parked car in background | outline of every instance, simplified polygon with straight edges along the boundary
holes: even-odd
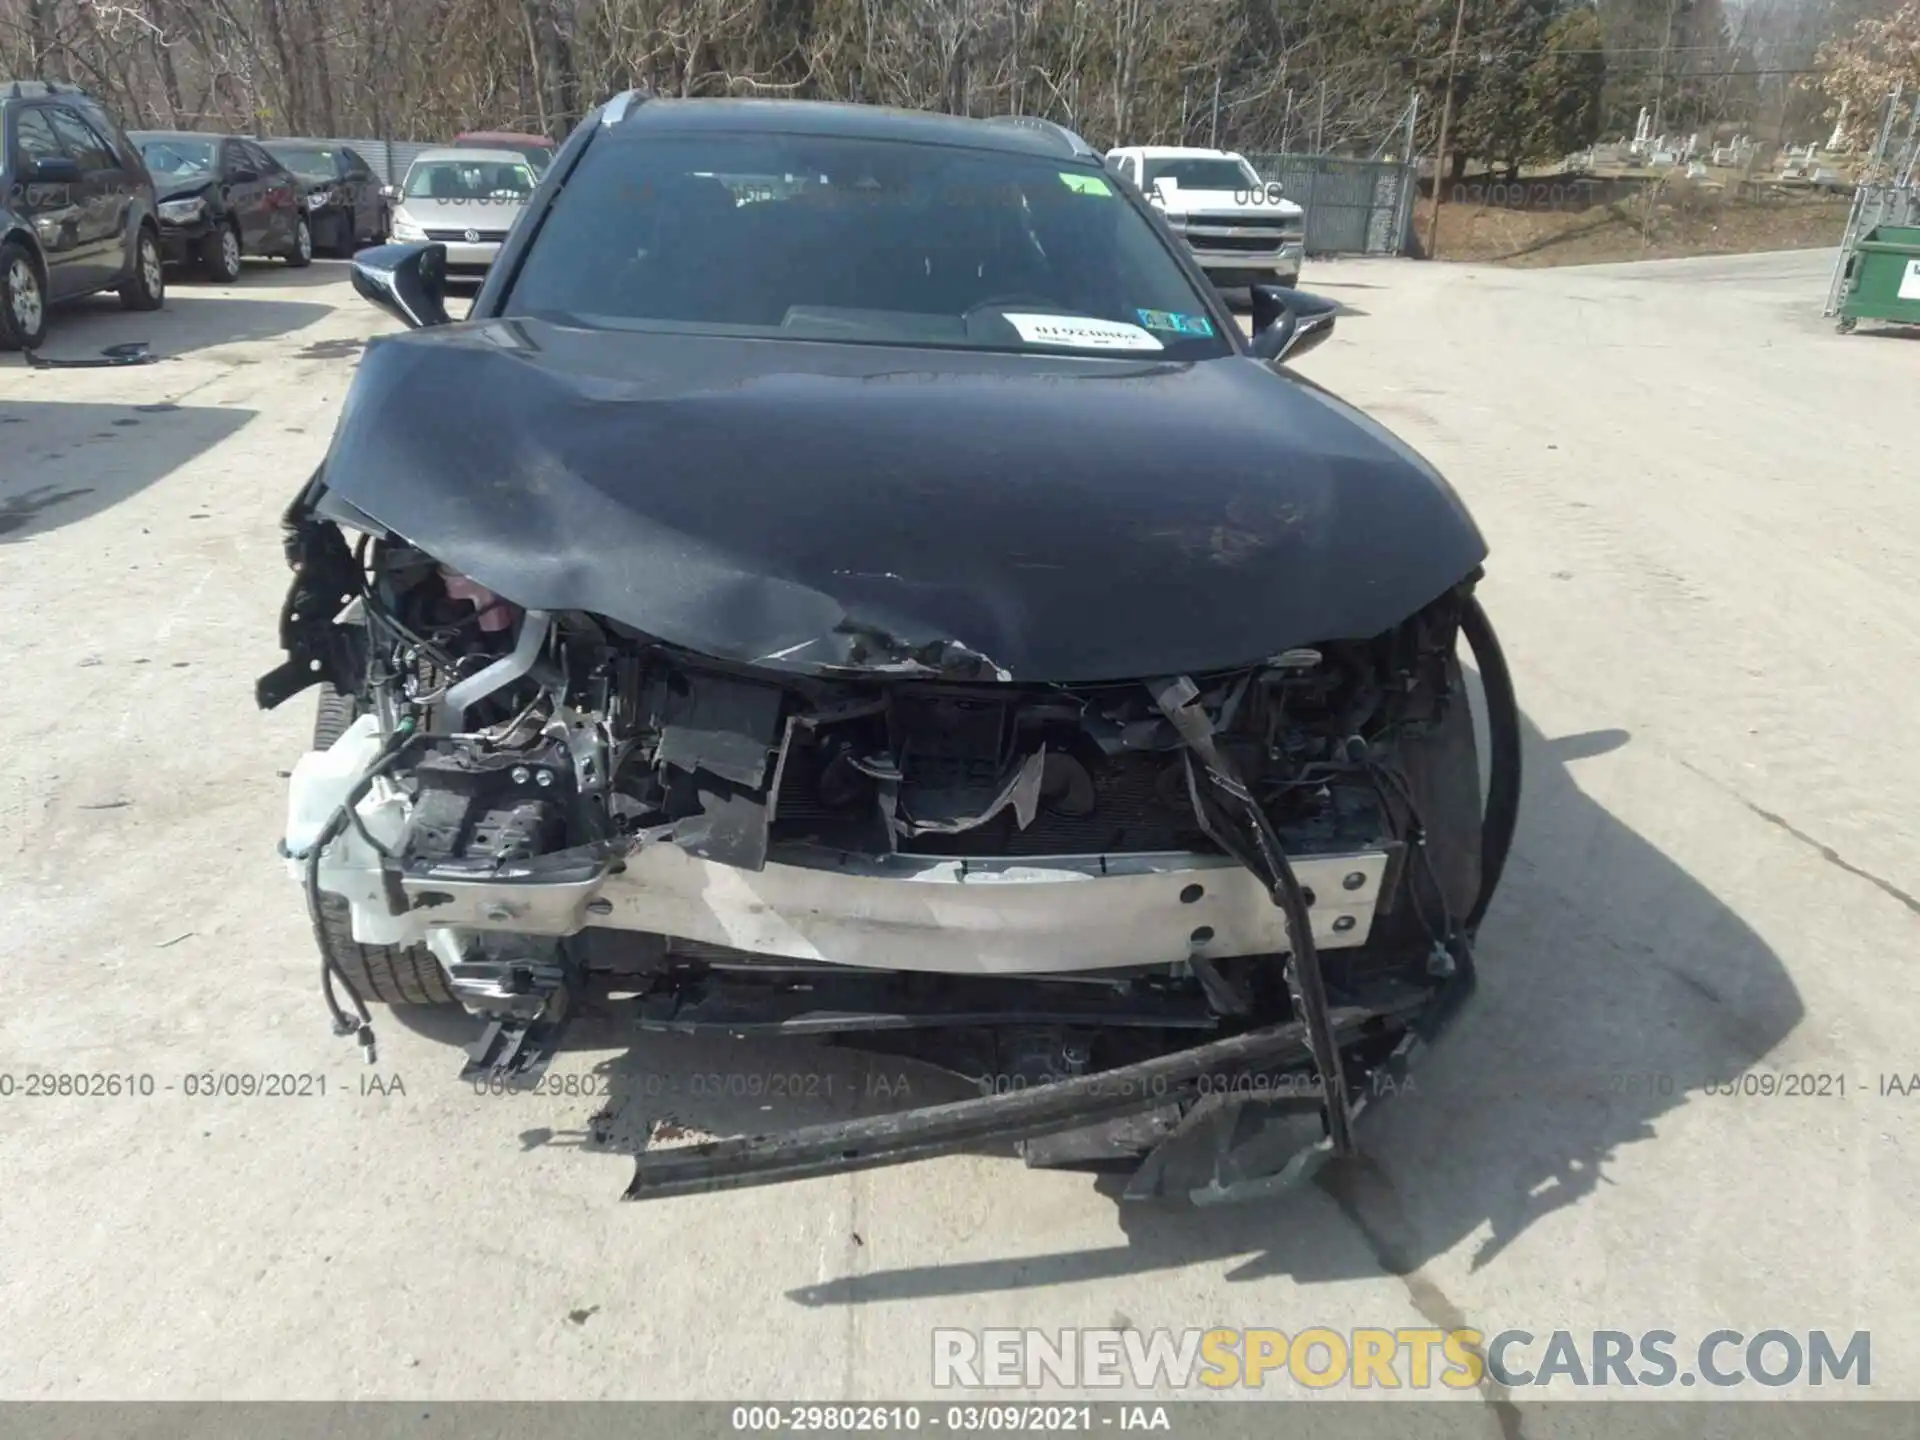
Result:
[[[1297,285],[1304,257],[1304,210],[1285,198],[1278,183],[1264,180],[1241,154],[1217,150],[1183,147],[1120,147],[1106,153],[1105,164],[1131,182],[1161,210],[1170,226],[1182,235],[1216,288],[1237,289],[1259,284]]]
[[[453,148],[470,149],[507,150],[518,154],[532,165],[536,173],[543,173],[557,152],[556,143],[547,137],[528,133],[503,131],[499,132],[468,132],[455,137]]]
[[[165,299],[155,189],[138,151],[105,107],[78,87],[30,81],[0,82],[0,350],[36,349],[46,338],[50,303],[116,289],[124,306],[134,310],[159,310]]]
[[[312,262],[312,233],[302,200],[303,189],[290,171],[254,141],[239,137],[193,132],[138,131],[132,133],[156,186],[164,252],[168,263],[197,266],[212,279],[229,282],[239,277],[243,256],[278,257],[297,269]]]
[[[397,243],[441,242],[447,246],[446,266],[448,275],[484,276],[539,181],[534,165],[514,151],[452,148],[425,151],[409,167],[392,220],[391,237]]]
[[[363,243],[383,243],[387,235],[390,216],[381,181],[369,162],[355,149],[325,140],[292,138],[263,141],[262,147],[289,170],[300,183],[316,250],[340,256],[350,255]]]

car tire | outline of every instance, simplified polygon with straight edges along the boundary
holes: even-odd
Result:
[[[123,308],[132,311],[157,311],[163,307],[165,294],[164,265],[158,237],[151,228],[143,225],[136,233],[134,264],[128,280],[117,289]]]
[[[0,350],[37,349],[44,341],[47,331],[47,294],[44,274],[33,253],[17,241],[0,242]]]
[[[311,226],[306,215],[302,214],[296,218],[293,242],[283,257],[289,268],[304,268],[310,265],[313,257],[313,239]]]
[[[242,268],[242,241],[237,227],[229,223],[206,236],[200,243],[200,258],[202,267],[210,279],[220,283],[231,283],[239,278]]]
[[[362,944],[353,939],[350,907],[345,898],[322,891],[315,939],[330,961],[362,1000],[396,1006],[458,1006],[445,973],[431,950],[423,945],[401,947]],[[361,713],[355,697],[321,685],[313,734],[314,749],[328,749]]]

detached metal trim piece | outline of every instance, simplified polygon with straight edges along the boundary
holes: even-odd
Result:
[[[950,1154],[980,1143],[1026,1139],[1161,1107],[1182,1097],[1201,1077],[1240,1067],[1287,1065],[1310,1060],[1304,1025],[1288,1022],[1149,1060],[1135,1065],[1003,1094],[763,1136],[736,1138],[639,1154],[634,1178],[623,1198],[642,1199],[709,1193],[832,1173],[842,1173]],[[1372,1018],[1375,1011],[1342,1007],[1330,1017],[1337,1027],[1350,1028]]]

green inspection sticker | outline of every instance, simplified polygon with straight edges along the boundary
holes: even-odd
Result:
[[[1137,309],[1136,314],[1142,327],[1151,330],[1162,330],[1187,335],[1206,337],[1214,335],[1214,326],[1206,316],[1146,309]]]
[[[1060,178],[1067,188],[1079,194],[1106,196],[1110,196],[1114,193],[1107,181],[1099,175],[1073,172],[1058,172]]]

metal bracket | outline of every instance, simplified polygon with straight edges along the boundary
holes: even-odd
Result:
[[[295,575],[281,610],[278,636],[290,659],[256,681],[256,702],[262,710],[271,710],[313,685],[326,681],[342,693],[356,689],[356,648],[363,634],[358,628],[337,625],[334,620],[360,589],[360,577],[343,535],[333,524],[308,520],[289,527],[285,539],[286,557]]]
[[[578,978],[573,964],[555,946],[550,956],[465,958],[447,967],[453,992],[469,1010],[490,1020],[482,1035],[467,1049],[468,1061],[459,1075],[464,1082],[535,1078],[551,1059],[572,1013]]]
[[[1254,796],[1214,738],[1214,724],[1199,697],[1198,688],[1190,678],[1180,675],[1148,685],[1155,703],[1186,744],[1190,755],[1188,775],[1197,821],[1268,886],[1274,904],[1286,911],[1292,939],[1284,963],[1284,976],[1298,1016],[1304,1021],[1314,1063],[1324,1083],[1322,1108],[1333,1148],[1343,1154],[1351,1153],[1353,1113],[1310,923],[1294,874]],[[1208,820],[1191,759],[1197,756],[1212,787],[1244,808],[1255,832],[1255,855],[1218,833]]]

